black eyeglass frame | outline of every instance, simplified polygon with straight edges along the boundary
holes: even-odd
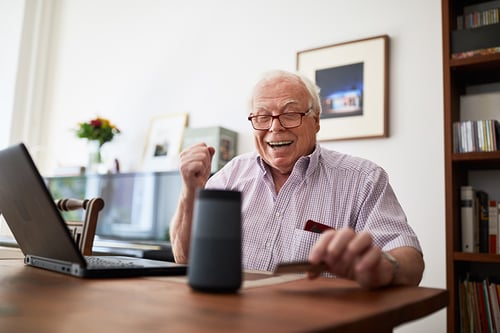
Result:
[[[308,107],[310,108],[304,112],[288,112],[282,113],[278,115],[252,115],[247,118],[251,123],[253,128],[256,130],[269,130],[272,126],[273,120],[277,118],[279,122],[282,127],[288,129],[295,128],[301,126],[303,117],[309,114],[313,109],[312,107]],[[285,115],[289,115],[291,114],[298,114],[302,117],[300,117],[300,121],[297,125],[291,126],[285,126],[280,118],[280,117]],[[272,119],[271,120],[268,127],[266,128],[256,128],[252,119],[257,118],[259,117],[269,117]]]

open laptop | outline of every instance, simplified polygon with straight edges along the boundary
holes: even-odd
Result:
[[[24,264],[80,277],[122,277],[156,275],[185,275],[187,271],[187,266],[170,262],[123,256],[83,256],[74,241],[68,229],[64,220],[24,144],[20,143],[0,151],[0,211],[7,223],[25,257]]]

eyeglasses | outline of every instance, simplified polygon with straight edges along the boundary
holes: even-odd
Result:
[[[305,112],[286,112],[276,116],[270,115],[259,115],[249,116],[248,119],[252,125],[255,130],[269,130],[271,127],[274,119],[278,119],[282,127],[288,129],[297,127],[302,124],[302,118],[307,115],[312,111],[312,107]]]

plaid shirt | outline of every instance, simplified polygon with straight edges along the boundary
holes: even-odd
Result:
[[[358,232],[366,229],[373,235],[375,245],[385,250],[406,246],[413,247],[422,252],[416,235],[408,223],[405,215],[390,185],[387,173],[380,167],[370,161],[329,150],[317,145],[312,155],[301,157],[296,163],[291,174],[279,193],[275,193],[273,180],[269,168],[255,152],[241,155],[232,160],[222,169],[209,179],[206,188],[238,190],[242,192],[242,257],[244,269],[272,271],[281,262],[307,259],[310,250],[321,234],[304,230],[306,221],[311,220],[336,229],[349,227]]]

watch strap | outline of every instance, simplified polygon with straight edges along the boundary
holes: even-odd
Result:
[[[393,267],[393,272],[390,284],[393,284],[399,271],[399,263],[396,258],[389,253],[384,251],[381,252],[382,257],[388,261],[390,262]]]

